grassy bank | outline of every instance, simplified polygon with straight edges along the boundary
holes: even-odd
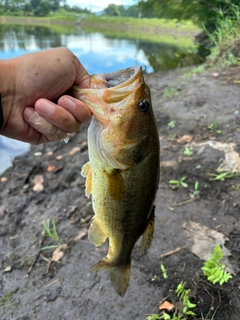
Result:
[[[95,16],[89,16],[81,22],[81,25],[86,26],[97,26],[100,28],[108,28],[113,27],[119,29],[135,29],[153,31],[156,33],[160,33],[162,31],[166,32],[167,31],[177,33],[187,33],[196,34],[202,30],[197,27],[190,21],[182,21],[181,23],[177,23],[177,20],[155,19],[138,19],[126,17],[117,17]]]
[[[67,18],[61,17],[55,18],[57,17],[36,17],[16,16],[0,16],[0,23],[3,24],[21,24],[38,25],[42,25],[44,26],[65,24],[66,25],[75,25],[76,21],[76,18],[70,18],[72,17]]]
[[[65,14],[67,15],[59,14],[55,14],[51,16],[43,17],[38,17],[4,16],[0,16],[0,23],[17,23],[39,25],[65,24],[72,25],[79,24],[84,27],[86,26],[89,28],[98,28],[108,30],[112,28],[120,30],[133,29],[153,31],[156,33],[160,33],[162,31],[166,32],[167,31],[177,33],[187,33],[196,34],[202,30],[197,27],[190,21],[184,21],[178,24],[176,20],[156,19],[138,19],[127,17],[118,17],[96,16],[87,16],[85,15],[83,20],[79,22],[83,16],[79,15],[77,17],[72,14]]]

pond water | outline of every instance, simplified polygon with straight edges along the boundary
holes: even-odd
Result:
[[[145,73],[149,73],[161,70],[168,70],[173,68],[202,63],[196,49],[193,45],[187,46],[180,41],[176,35],[169,35],[166,41],[151,42],[145,40],[141,40],[141,37],[135,38],[125,38],[124,34],[115,36],[114,33],[107,35],[98,31],[94,31],[88,32],[78,27],[50,27],[23,25],[14,25],[0,24],[0,59],[12,58],[27,53],[55,47],[64,46],[68,47],[79,59],[90,74],[95,73],[109,72],[129,67],[135,65],[141,65]],[[15,156],[27,151],[30,148],[28,144],[5,138],[0,135],[0,174],[11,165],[12,160]]]

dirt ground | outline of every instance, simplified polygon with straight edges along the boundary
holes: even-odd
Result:
[[[240,279],[237,273],[228,283],[221,286],[210,284],[203,275],[201,269],[204,262],[192,252],[184,232],[183,223],[195,222],[224,234],[228,239],[226,245],[232,254],[230,260],[236,271],[240,266],[240,177],[236,176],[222,181],[209,181],[210,173],[215,173],[219,166],[225,171],[240,171],[240,160],[238,156],[240,149],[240,89],[240,70],[236,68],[225,70],[217,70],[194,75],[186,76],[187,69],[148,75],[145,78],[151,89],[154,109],[158,126],[161,146],[161,177],[156,202],[156,215],[155,230],[153,242],[147,254],[143,257],[136,246],[133,253],[130,285],[124,297],[120,298],[111,287],[107,272],[89,272],[89,268],[107,254],[107,243],[97,249],[88,240],[86,231],[93,213],[90,200],[85,197],[84,188],[84,179],[80,174],[81,167],[88,159],[86,139],[87,125],[79,132],[71,137],[68,143],[60,142],[32,147],[28,153],[15,159],[12,167],[1,175],[0,188],[0,319],[7,320],[54,319],[58,320],[73,319],[90,320],[145,320],[148,315],[158,312],[159,302],[165,298],[177,305],[177,298],[173,291],[181,281],[186,281],[186,287],[191,289],[191,301],[198,306],[194,309],[196,316],[188,319],[239,320],[240,306]],[[43,247],[54,244],[51,239],[43,236],[43,221],[55,218],[59,241],[63,249],[63,257],[50,262],[54,249],[39,250]],[[169,186],[169,180],[179,180],[186,176],[187,188]],[[177,139],[187,134],[193,140],[184,146]],[[200,194],[197,198],[191,195],[198,180]],[[159,264],[165,266],[169,278],[164,279]],[[36,183],[36,174],[45,179],[42,183]],[[185,155],[186,146],[192,155]]]

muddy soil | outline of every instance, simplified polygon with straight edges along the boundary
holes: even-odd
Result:
[[[240,171],[240,162],[238,155],[240,148],[240,89],[240,69],[233,68],[186,76],[187,70],[177,70],[165,73],[146,75],[146,80],[151,89],[154,109],[158,126],[161,145],[161,177],[156,202],[156,213],[155,232],[153,242],[147,254],[143,257],[136,246],[132,256],[132,266],[130,283],[127,292],[123,298],[119,297],[112,288],[106,272],[89,272],[89,268],[106,255],[108,244],[96,249],[88,240],[86,232],[93,214],[90,200],[84,196],[84,179],[80,174],[81,166],[89,159],[86,140],[87,125],[79,132],[71,137],[68,143],[60,142],[32,147],[28,153],[15,159],[12,167],[2,174],[0,185],[0,319],[5,320],[55,319],[108,320],[143,320],[152,313],[158,313],[159,302],[165,298],[181,308],[173,291],[181,281],[186,281],[186,287],[191,289],[191,301],[198,306],[194,309],[196,316],[188,319],[239,320],[240,307],[239,278],[238,274],[222,286],[209,284],[201,271],[203,263],[187,246],[183,223],[194,221],[222,233],[229,239],[226,244],[232,255],[230,259],[236,271],[240,265],[240,177],[236,176],[220,181],[209,180],[209,173],[215,173],[218,168],[227,171]],[[43,235],[43,223],[48,219],[55,219],[59,240],[55,242]],[[57,243],[61,245],[63,256],[56,258],[57,262],[51,260],[54,249],[39,250],[42,248]],[[181,186],[174,188],[169,185],[169,180],[179,180],[186,176],[187,188]],[[192,141],[181,145],[177,139],[184,135],[192,136]],[[164,279],[159,265],[164,264],[169,278]],[[194,186],[198,180],[200,195],[193,197]],[[44,178],[44,183],[36,185],[37,174]],[[186,146],[191,153],[185,156]]]

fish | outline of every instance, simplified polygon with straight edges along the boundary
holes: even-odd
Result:
[[[88,146],[89,160],[82,168],[81,175],[86,178],[85,191],[87,197],[92,197],[92,204],[94,215],[88,233],[89,240],[97,247],[101,245],[108,239],[109,248],[107,256],[92,267],[90,271],[105,270],[109,272],[111,284],[115,290],[120,296],[124,296],[129,284],[131,264],[131,255],[136,242],[140,242],[139,246],[142,253],[146,252],[150,245],[153,237],[154,227],[155,207],[154,202],[158,187],[160,171],[160,154],[159,137],[151,101],[150,90],[145,82],[141,66],[134,66],[129,68],[109,73],[91,75],[91,87],[87,89],[73,87],[72,95],[85,103],[93,114],[88,131]]]

